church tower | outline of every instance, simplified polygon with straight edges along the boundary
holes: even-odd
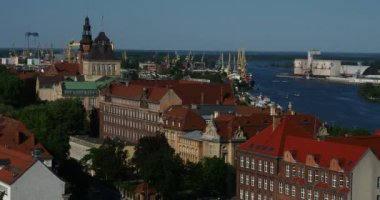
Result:
[[[85,55],[91,51],[92,41],[91,27],[88,16],[87,18],[86,16],[85,20],[85,24],[83,25],[83,29],[82,38],[80,42],[80,51]]]

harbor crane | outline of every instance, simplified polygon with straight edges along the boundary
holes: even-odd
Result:
[[[73,55],[72,48],[75,47],[79,47],[80,45],[80,43],[79,42],[71,41],[67,46],[66,54],[66,58],[68,62],[68,63],[72,63],[73,61]]]
[[[30,43],[30,37],[33,37],[36,42],[36,38],[37,40],[39,36],[39,33],[37,32],[26,32],[25,35],[25,42],[26,48],[24,50],[23,55],[25,58],[31,55],[29,55]]]

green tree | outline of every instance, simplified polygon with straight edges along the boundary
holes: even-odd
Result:
[[[184,167],[182,161],[178,155],[175,155],[174,150],[169,145],[164,135],[159,135],[154,137],[145,137],[140,139],[137,145],[133,160],[141,176],[145,181],[151,185],[155,186],[158,191],[160,192],[164,199],[178,199],[180,194],[181,188],[183,181]]]
[[[0,82],[1,80],[0,89],[0,103],[16,106],[20,105],[21,103],[22,98],[20,98],[23,90],[24,88],[24,82],[15,75],[11,74],[4,66],[0,66]]]
[[[36,136],[38,140],[42,143],[53,156],[59,160],[64,160],[67,156],[69,148],[69,135],[85,134],[88,130],[88,122],[86,118],[86,113],[80,100],[76,99],[61,99],[56,101],[38,105],[32,105],[24,108],[19,112],[18,117]]]
[[[88,154],[80,161],[83,163],[88,165],[89,169],[94,171],[96,175],[99,179],[107,181],[113,183],[119,182],[127,179],[131,174],[131,169],[127,161],[128,155],[127,149],[125,151],[125,146],[122,142],[109,139],[106,139],[102,145],[98,148],[91,148]]]
[[[190,162],[186,164],[186,187],[190,189],[190,195],[194,198],[223,198],[228,196],[229,194],[228,181],[229,183],[229,174],[234,171],[229,170],[231,167],[226,164],[223,160],[219,158],[214,157],[212,158],[205,158],[200,162],[195,164]]]
[[[361,128],[350,128],[339,126],[330,126],[328,127],[327,128],[327,132],[328,132],[330,136],[343,136],[347,135],[354,136],[364,136],[369,135],[371,134],[369,130]]]

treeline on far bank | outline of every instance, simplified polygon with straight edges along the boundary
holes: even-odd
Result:
[[[370,83],[367,83],[360,86],[359,87],[358,91],[359,95],[366,99],[371,101],[378,102],[380,103],[380,85],[378,85]]]

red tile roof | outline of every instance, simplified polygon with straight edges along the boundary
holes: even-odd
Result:
[[[298,124],[296,120],[289,116],[284,116],[281,121],[279,125],[273,130],[273,124],[272,124],[254,136],[246,142],[240,146],[241,149],[263,154],[279,157],[283,156],[285,142],[287,136],[295,136],[307,138],[312,138],[312,134],[306,129],[302,126]]]
[[[238,105],[236,107],[237,113],[241,114],[242,115],[248,116],[254,114],[260,113],[265,114],[270,114],[270,109],[268,108],[260,108],[252,106]]]
[[[313,130],[308,130],[308,124],[305,129],[302,118],[290,115],[283,117],[279,125],[273,130],[273,124],[256,135],[240,146],[240,149],[256,153],[277,157],[283,157],[285,151],[294,152],[293,157],[298,163],[305,163],[308,155],[316,156],[318,165],[328,168],[332,159],[337,159],[342,168],[347,171],[351,170],[361,158],[368,149],[366,146],[357,146],[327,141],[318,141],[314,136]]]
[[[270,124],[272,123],[272,117],[268,114],[253,114],[249,116],[238,116],[231,114],[221,114],[216,118],[215,119],[215,123],[217,127],[218,133],[221,137],[222,139],[229,140],[234,136],[234,134],[239,128],[240,127],[247,138],[251,138],[252,136],[256,135],[256,133],[264,129]]]
[[[33,150],[38,150],[42,153],[38,158],[45,159],[52,159],[52,157],[44,147],[39,143],[37,141],[33,133],[28,130],[23,123],[17,120],[10,118],[2,116],[0,119],[0,145],[4,147],[18,151],[28,155],[32,155],[31,154]]]
[[[44,72],[40,74],[42,74],[46,76],[54,76],[58,75],[65,76],[75,76],[79,74],[79,64],[77,63],[72,63],[60,62],[56,62],[58,63],[53,63],[55,64],[44,69]]]
[[[359,146],[366,147],[370,148],[372,151],[377,157],[380,161],[380,135],[372,135],[370,136],[355,136],[339,137],[335,137],[327,138],[326,140],[337,143],[347,144]]]
[[[235,99],[233,94],[233,90],[230,84],[210,83],[199,82],[195,81],[181,80],[136,80],[129,83],[131,85],[140,85],[154,87],[168,88],[173,89],[176,94],[181,98],[184,104],[216,104],[235,105]]]
[[[149,87],[141,85],[127,85],[119,83],[115,83],[110,85],[109,90],[110,94],[114,96],[124,97],[125,98],[135,100],[140,100],[145,99],[149,102],[159,102],[161,99],[170,89],[165,88],[153,87]],[[145,98],[144,96],[144,89],[146,93],[146,94]]]
[[[363,147],[345,144],[336,143],[327,141],[319,141],[315,139],[296,137],[292,136],[288,136],[285,143],[284,151],[291,151],[298,152],[292,156],[298,162],[305,163],[307,155],[313,155],[318,157],[318,165],[329,169],[331,159],[335,159],[339,160],[339,165],[346,171],[350,171],[357,163],[361,158],[368,148],[367,147]]]
[[[27,171],[36,161],[32,156],[28,155],[9,149],[3,148],[5,147],[0,147],[0,181],[10,185],[23,175],[23,173]]]
[[[37,72],[33,71],[18,71],[14,68],[12,68],[8,71],[11,73],[19,77],[20,79],[25,80],[33,78],[37,75]]]
[[[202,130],[205,128],[206,124],[204,119],[197,113],[192,109],[188,107],[180,106],[174,106],[170,108],[163,114],[163,116],[162,117],[164,121],[163,126],[166,127],[172,128],[184,131],[198,130]],[[174,121],[174,127],[173,125],[172,121],[173,123]],[[168,121],[166,124],[166,120]]]

